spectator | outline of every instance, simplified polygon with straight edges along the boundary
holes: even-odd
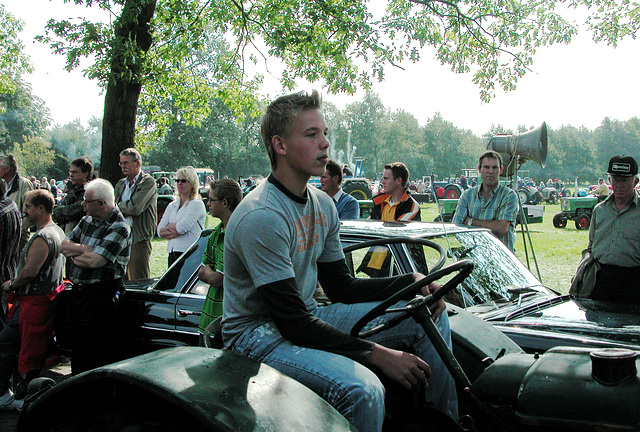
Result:
[[[86,214],[82,203],[85,185],[91,180],[93,172],[93,164],[90,158],[83,156],[75,159],[70,163],[69,174],[69,180],[67,184],[67,192],[65,196],[54,209],[53,214],[53,220],[63,229],[66,234],[70,233],[80,220]]]
[[[46,176],[43,176],[41,179],[40,184],[40,188],[46,190],[50,191],[50,185],[48,180]]]
[[[7,349],[14,354],[19,348],[18,367],[21,382],[16,393],[16,407],[21,409],[27,386],[32,379],[39,376],[44,366],[53,337],[53,328],[55,304],[52,300],[56,288],[62,283],[65,258],[60,252],[60,246],[65,237],[63,230],[52,222],[51,215],[55,202],[51,192],[41,189],[27,192],[24,207],[26,218],[35,226],[36,231],[22,251],[15,278],[3,281],[2,288],[4,292],[15,296],[19,310],[18,326],[16,330],[14,321],[3,330],[0,336],[2,350],[0,368],[0,406],[3,400],[11,399],[11,391],[9,385],[15,359],[7,359],[4,350]],[[13,349],[7,346],[12,339]]]
[[[159,180],[158,196],[159,195],[172,195],[174,192],[172,187],[170,184],[169,179],[163,176]]]
[[[53,178],[49,180],[50,186],[50,188],[49,189],[53,196],[57,199],[60,192],[59,188],[57,187],[56,182],[54,178]]]
[[[421,220],[419,204],[410,195],[406,189],[409,175],[409,171],[404,163],[398,162],[385,165],[381,183],[383,188],[382,192],[373,198],[374,207],[371,214],[371,219],[377,219],[385,221],[398,221]]]
[[[125,178],[119,180],[115,187],[116,203],[132,229],[132,241],[130,259],[125,278],[127,280],[146,279],[150,278],[150,269],[151,241],[156,231],[157,219],[157,188],[152,176],[141,171],[141,157],[137,150],[129,147],[120,153],[120,166]]]
[[[12,200],[5,196],[6,188],[4,181],[0,180],[0,283],[10,279],[15,275],[20,251],[18,247],[20,239],[22,222],[21,214],[16,205]],[[0,316],[0,322],[6,323],[6,303],[1,301]]]
[[[114,189],[107,180],[97,179],[86,184],[83,202],[86,214],[63,242],[60,250],[72,262],[68,278],[74,285],[68,300],[68,307],[71,331],[72,357],[71,365],[73,375],[119,360],[123,357],[123,344],[126,334],[120,331],[122,324],[117,315],[117,303],[120,295],[124,293],[123,278],[128,261],[131,244],[131,228],[114,202]]]
[[[331,197],[337,209],[340,220],[354,220],[359,218],[359,205],[356,198],[344,192],[340,186],[342,181],[342,168],[334,161],[329,159],[324,172],[320,178],[321,189]]]
[[[480,185],[469,189],[462,195],[458,203],[453,219],[453,223],[477,226],[488,228],[512,251],[514,251],[515,231],[515,225],[518,208],[518,198],[516,192],[506,186],[499,184],[500,175],[504,169],[501,157],[496,151],[488,150],[480,156],[478,169],[482,180]]]
[[[426,191],[426,187],[422,179],[419,179],[416,186],[417,188],[417,193],[420,194],[424,194]]]
[[[179,257],[185,251],[197,240],[205,225],[206,215],[205,206],[199,195],[199,181],[197,173],[193,167],[189,166],[178,169],[176,174],[177,198],[168,205],[157,228],[157,232],[160,237],[169,240],[167,244],[168,258],[168,266],[172,265]]]
[[[318,92],[308,95],[301,93],[280,97],[269,106],[262,120],[261,132],[272,166],[272,174],[240,203],[227,224],[225,235],[224,267],[223,338],[225,347],[239,354],[270,365],[310,388],[335,407],[360,431],[381,430],[384,414],[384,387],[371,369],[377,370],[392,380],[407,387],[424,385],[431,366],[431,378],[425,394],[427,402],[455,417],[457,408],[456,391],[452,379],[421,328],[413,320],[405,320],[396,327],[368,340],[351,336],[348,331],[359,317],[376,305],[378,301],[422,276],[415,274],[379,279],[356,279],[349,273],[339,238],[340,223],[334,205],[326,194],[308,185],[309,177],[323,174],[328,158],[327,128],[322,112]],[[442,301],[434,311],[435,320],[446,340],[450,338],[447,314],[439,313],[445,308]],[[319,307],[313,298],[318,280],[333,304]],[[383,345],[412,349],[416,356]]]
[[[640,208],[635,188],[638,183],[638,165],[635,159],[629,156],[615,156],[610,159],[608,169],[609,181],[612,186],[613,192],[609,197],[594,208],[589,231],[589,241],[586,252],[590,253],[599,266],[595,279],[595,285],[591,293],[584,292],[580,295],[596,300],[604,300],[625,303],[640,304],[640,290],[638,284],[640,277],[640,215]]]
[[[459,184],[462,189],[465,190],[469,188],[467,181],[467,178],[463,175],[461,175],[459,179]]]
[[[17,162],[12,154],[4,155],[0,153],[0,176],[6,183],[6,190],[5,195],[13,201],[20,212],[22,212],[25,198],[27,192],[34,189],[33,183],[29,180],[19,175]],[[29,230],[31,223],[22,216],[22,228],[20,241],[18,247],[20,251],[27,242],[29,235]]]
[[[604,200],[605,198],[609,196],[610,192],[609,186],[605,183],[603,178],[599,178],[597,186],[593,189],[591,193],[595,194],[598,198],[599,202]]]
[[[202,265],[198,271],[198,278],[210,285],[205,300],[199,324],[199,332],[203,334],[208,325],[218,317],[222,315],[223,283],[224,243],[225,229],[231,215],[244,196],[238,183],[229,179],[222,179],[210,183],[208,205],[212,216],[220,219],[220,223],[214,228],[208,240],[202,261]]]

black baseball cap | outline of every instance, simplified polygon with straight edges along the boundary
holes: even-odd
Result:
[[[636,161],[633,157],[620,155],[622,156],[615,156],[610,159],[607,173],[611,175],[622,176],[633,176],[637,175],[638,171],[638,165]]]

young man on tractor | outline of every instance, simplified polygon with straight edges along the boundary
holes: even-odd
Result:
[[[261,134],[272,165],[272,174],[240,203],[230,219],[226,229],[223,316],[223,337],[225,348],[267,364],[306,385],[333,406],[361,432],[381,430],[384,417],[384,388],[375,371],[407,388],[429,384],[426,393],[426,400],[453,418],[457,418],[457,400],[454,382],[421,327],[410,319],[368,340],[351,336],[348,332],[359,318],[392,293],[425,276],[417,273],[388,278],[356,279],[349,274],[339,237],[340,222],[335,206],[326,194],[306,185],[310,177],[322,175],[328,160],[327,126],[322,113],[320,95],[314,91],[311,95],[300,93],[280,97],[270,104],[262,120]],[[450,346],[450,329],[442,301],[433,306],[434,320]],[[313,297],[318,281],[333,304],[319,307]],[[425,295],[440,287],[433,284],[421,290]]]

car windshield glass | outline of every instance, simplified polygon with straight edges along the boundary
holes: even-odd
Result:
[[[153,288],[162,291],[178,291],[185,286],[197,271],[202,261],[202,257],[207,243],[208,236],[201,236],[196,243],[191,246],[158,281]]]
[[[539,293],[550,294],[525,266],[511,254],[501,242],[486,232],[475,232],[456,233],[430,239],[443,245],[448,251],[447,265],[463,259],[470,259],[474,261],[475,265],[473,272],[457,289],[446,297],[447,302],[478,312],[489,309],[494,309],[509,304],[519,303]],[[425,255],[434,253],[431,249],[425,248]],[[439,283],[449,279],[454,275],[450,275]]]

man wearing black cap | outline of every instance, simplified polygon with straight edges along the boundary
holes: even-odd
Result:
[[[614,156],[609,162],[608,173],[613,192],[608,198],[594,208],[590,226],[588,250],[600,265],[600,270],[597,272],[595,286],[589,298],[597,300],[606,300],[633,303],[640,303],[640,208],[635,188],[638,183],[638,165],[635,159],[629,156]]]

